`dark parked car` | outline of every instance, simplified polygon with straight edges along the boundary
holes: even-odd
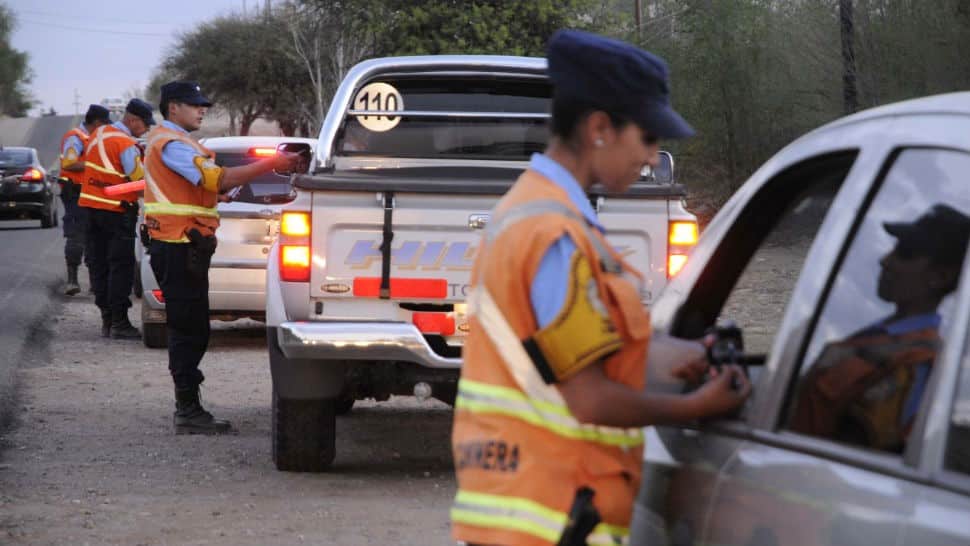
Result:
[[[719,322],[726,342],[716,353],[748,366],[754,393],[735,417],[697,426],[661,427],[648,431],[643,483],[631,530],[631,545],[876,545],[915,546],[970,544],[970,256],[966,256],[970,221],[970,92],[924,98],[877,108],[831,123],[798,139],[762,166],[719,212],[702,235],[687,264],[650,308],[656,337],[699,338]],[[649,388],[683,389],[664,370],[662,353],[651,347]]]
[[[39,219],[43,228],[55,227],[58,223],[57,210],[55,202],[53,185],[48,178],[46,171],[40,163],[36,150],[28,147],[0,147],[0,220]]]

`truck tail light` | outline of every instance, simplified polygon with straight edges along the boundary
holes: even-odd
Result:
[[[284,212],[281,218],[279,243],[280,277],[282,281],[291,282],[309,282],[311,258],[310,239],[311,230],[310,213],[306,212]]]
[[[697,244],[699,236],[699,230],[696,221],[688,221],[678,220],[669,222],[667,261],[667,277],[672,278],[682,269],[687,262],[690,250]]]
[[[22,176],[21,174],[20,180],[24,182],[37,182],[43,180],[43,173],[36,168],[29,168]]]

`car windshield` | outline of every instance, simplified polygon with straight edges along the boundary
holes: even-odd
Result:
[[[30,167],[32,163],[31,153],[27,150],[0,149],[0,167]]]
[[[444,77],[431,79],[399,76],[369,82],[355,93],[352,110],[421,112],[425,115],[385,116],[348,115],[337,138],[336,147],[339,156],[383,156],[415,158],[525,160],[534,152],[542,152],[548,139],[547,116],[549,111],[551,88],[547,81],[539,79]],[[462,116],[457,113],[479,113],[487,116]],[[486,114],[500,114],[494,118]]]
[[[288,178],[271,172],[259,176],[241,188],[233,200],[239,202],[267,204],[289,202],[294,198],[293,191]],[[230,152],[216,152],[216,164],[225,167],[232,167],[249,164],[261,160],[246,153]]]

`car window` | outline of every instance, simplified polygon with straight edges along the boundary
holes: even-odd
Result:
[[[970,171],[970,153],[937,149],[908,149],[895,154],[881,184],[856,229],[840,263],[824,301],[789,398],[786,425],[789,430],[855,446],[893,453],[902,453],[924,396],[953,306],[952,294],[958,282],[970,228],[970,187],[965,174]]]
[[[856,151],[823,156],[795,165],[768,182],[749,202],[732,226],[695,285],[674,328],[674,334],[683,338],[696,338],[702,336],[718,321],[722,326],[728,320],[738,327],[743,337],[744,353],[763,362],[768,353],[809,249],[837,192],[855,160]],[[760,367],[752,366],[748,373],[756,380]]]
[[[356,110],[406,110],[410,112],[471,112],[501,114],[497,117],[476,118],[451,115],[445,117],[423,116],[400,116],[396,117],[348,115],[334,146],[340,156],[381,156],[431,158],[526,160],[534,152],[543,152],[549,136],[545,116],[549,110],[551,91],[548,81],[538,79],[460,78],[451,76],[446,78],[389,77],[379,82],[371,82],[356,92],[352,106]]]
[[[283,203],[291,201],[295,196],[288,177],[270,172],[257,177],[242,187],[232,200],[238,202],[266,204]],[[260,160],[262,158],[243,153],[217,152],[216,157],[216,164],[225,167],[234,167],[249,164]]]
[[[33,164],[30,150],[0,149],[0,167],[27,167]]]

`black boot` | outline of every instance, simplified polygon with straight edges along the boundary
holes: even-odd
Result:
[[[201,406],[198,387],[193,388],[175,389],[176,405],[176,410],[173,417],[175,434],[223,434],[233,432],[231,425],[228,421],[216,419]]]
[[[67,296],[72,296],[78,294],[80,291],[77,274],[78,274],[78,265],[67,265],[67,281],[63,289],[63,294]]]
[[[130,322],[127,315],[127,311],[123,311],[119,313],[112,313],[110,328],[110,337],[113,339],[141,339],[141,333]]]
[[[110,311],[102,309],[101,312],[101,336],[104,338],[109,338],[111,333],[111,326],[112,320]]]

